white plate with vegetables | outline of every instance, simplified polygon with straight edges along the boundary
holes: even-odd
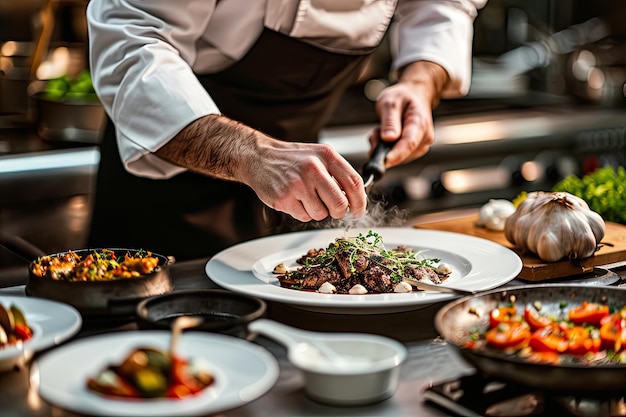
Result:
[[[101,416],[149,417],[204,415],[220,412],[240,406],[259,398],[272,388],[278,378],[279,370],[276,360],[268,351],[243,339],[212,333],[189,331],[182,334],[176,349],[177,357],[202,361],[213,378],[213,383],[197,393],[179,398],[172,398],[165,395],[151,398],[124,398],[116,396],[104,395],[89,388],[88,381],[101,374],[104,369],[122,363],[133,350],[144,347],[167,351],[170,340],[170,331],[126,331],[116,333],[89,337],[69,343],[44,355],[33,363],[31,370],[31,380],[41,397],[52,404],[75,412]]]
[[[73,336],[80,330],[82,319],[77,310],[70,306],[57,302],[43,299],[21,296],[0,295],[0,343],[0,360],[0,371],[8,371],[26,364],[35,353],[59,344]]]
[[[290,233],[262,238],[238,244],[219,253],[208,261],[205,270],[209,278],[218,285],[233,291],[267,300],[280,302],[313,311],[347,314],[378,314],[413,310],[442,301],[450,300],[459,296],[451,293],[424,291],[414,291],[406,293],[370,293],[361,295],[343,294],[326,294],[313,291],[301,291],[281,287],[277,274],[272,272],[276,265],[284,263],[293,268],[295,260],[311,249],[325,248],[336,239],[346,235],[353,236],[370,233],[370,229],[351,229],[347,233],[341,229],[325,229]],[[522,267],[521,259],[515,252],[493,241],[457,233],[409,228],[380,227],[372,230],[382,237],[384,246],[389,249],[403,245],[414,249],[426,257],[439,259],[450,267],[451,272],[442,285],[469,291],[479,291],[492,289],[507,283],[518,275]]]

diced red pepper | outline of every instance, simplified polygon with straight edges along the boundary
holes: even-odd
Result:
[[[549,318],[540,314],[535,308],[531,306],[527,306],[524,311],[524,317],[527,323],[530,325],[531,329],[536,330],[550,325],[554,322]]]
[[[609,315],[609,306],[604,304],[585,302],[580,305],[569,310],[568,315],[569,319],[576,324],[599,325],[603,318]]]
[[[620,314],[611,315],[612,320],[604,320],[604,324],[601,325],[600,330],[600,337],[603,346],[616,352],[619,352],[622,348],[626,346],[626,319],[622,318]]]
[[[526,323],[519,321],[512,321],[510,322],[504,322],[493,328],[488,331],[485,336],[488,343],[494,346],[502,348],[518,346],[523,344],[527,340],[530,335],[530,328]]]
[[[505,306],[496,308],[491,310],[489,318],[491,327],[497,327],[500,323],[507,322],[511,321],[514,316],[517,315],[517,309],[514,305],[512,306]]]
[[[556,323],[539,329],[532,333],[529,339],[529,346],[534,350],[540,352],[548,351],[561,353],[566,351],[568,347],[568,342],[563,331]]]
[[[567,352],[576,355],[583,355],[587,353],[595,353],[599,351],[601,347],[601,338],[593,338],[589,329],[581,326],[575,326],[566,330],[566,335],[568,342]]]

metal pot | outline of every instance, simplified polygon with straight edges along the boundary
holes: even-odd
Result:
[[[522,358],[491,350],[474,350],[466,348],[472,329],[479,329],[483,332],[489,327],[489,311],[504,303],[510,302],[512,295],[519,310],[528,304],[541,302],[541,313],[557,316],[564,302],[570,305],[579,304],[584,301],[606,303],[612,306],[626,306],[626,289],[615,287],[592,286],[569,284],[539,284],[503,289],[497,289],[458,299],[444,306],[435,316],[435,326],[441,336],[486,377],[515,382],[539,389],[572,393],[602,393],[622,391],[626,385],[626,365],[616,364],[599,364],[594,366],[571,363],[557,365],[533,363],[526,361]]]
[[[45,98],[41,92],[31,95],[35,103],[37,122],[37,132],[42,139],[52,141],[63,141],[85,143],[100,143],[106,120],[105,110],[99,101],[56,101]]]
[[[27,296],[44,298],[66,303],[75,307],[83,316],[86,320],[104,316],[109,317],[133,317],[138,302],[146,298],[171,292],[174,287],[169,271],[169,266],[175,262],[175,258],[153,253],[151,254],[159,259],[159,265],[153,273],[134,278],[103,281],[80,281],[76,282],[55,280],[47,277],[38,277],[32,272],[34,261],[29,264],[29,277],[25,289]],[[116,248],[107,248],[119,254],[128,253],[132,255],[136,253],[138,249]],[[103,250],[100,248],[74,250],[71,251],[83,257],[94,251]],[[59,256],[68,252],[59,252],[48,256]]]

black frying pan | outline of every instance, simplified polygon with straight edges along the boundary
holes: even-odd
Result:
[[[585,365],[570,363],[558,365],[531,363],[519,357],[492,350],[473,350],[463,347],[469,339],[470,329],[477,327],[484,332],[489,324],[488,312],[509,300],[511,296],[515,297],[519,312],[523,313],[524,305],[538,301],[542,304],[541,313],[558,315],[564,301],[570,305],[579,304],[584,301],[605,303],[620,307],[626,305],[626,288],[578,285],[574,284],[538,284],[505,289],[496,289],[458,299],[444,306],[435,316],[435,326],[440,335],[484,376],[519,383],[539,389],[572,393],[593,392],[597,393],[622,392],[626,391],[626,365],[612,364]]]

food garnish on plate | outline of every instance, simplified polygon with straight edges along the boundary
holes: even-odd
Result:
[[[91,390],[102,395],[129,399],[160,398],[180,399],[195,396],[214,383],[214,377],[208,364],[201,358],[195,358],[185,359],[178,355],[172,355],[166,351],[150,347],[141,347],[133,349],[119,364],[111,364],[97,374],[87,380],[87,387]]]
[[[33,332],[26,319],[24,314],[21,309],[14,304],[11,304],[8,309],[0,303],[0,349],[10,346],[18,345],[32,338]]]
[[[87,255],[82,257],[72,250],[62,254],[39,257],[32,265],[32,271],[35,276],[67,281],[105,281],[132,278],[150,274],[155,271],[160,261],[148,251],[140,250],[133,253],[125,251],[123,255],[109,249],[93,250]]]
[[[412,292],[411,281],[427,281],[438,285],[450,275],[451,267],[437,258],[425,258],[420,252],[407,246],[399,246],[393,249],[385,249],[382,236],[370,230],[366,235],[360,232],[358,236],[337,238],[325,248],[311,249],[296,261],[300,266],[290,272],[284,264],[277,264],[273,272],[277,274],[282,287],[298,290],[318,291],[322,293],[355,294],[405,292]]]

